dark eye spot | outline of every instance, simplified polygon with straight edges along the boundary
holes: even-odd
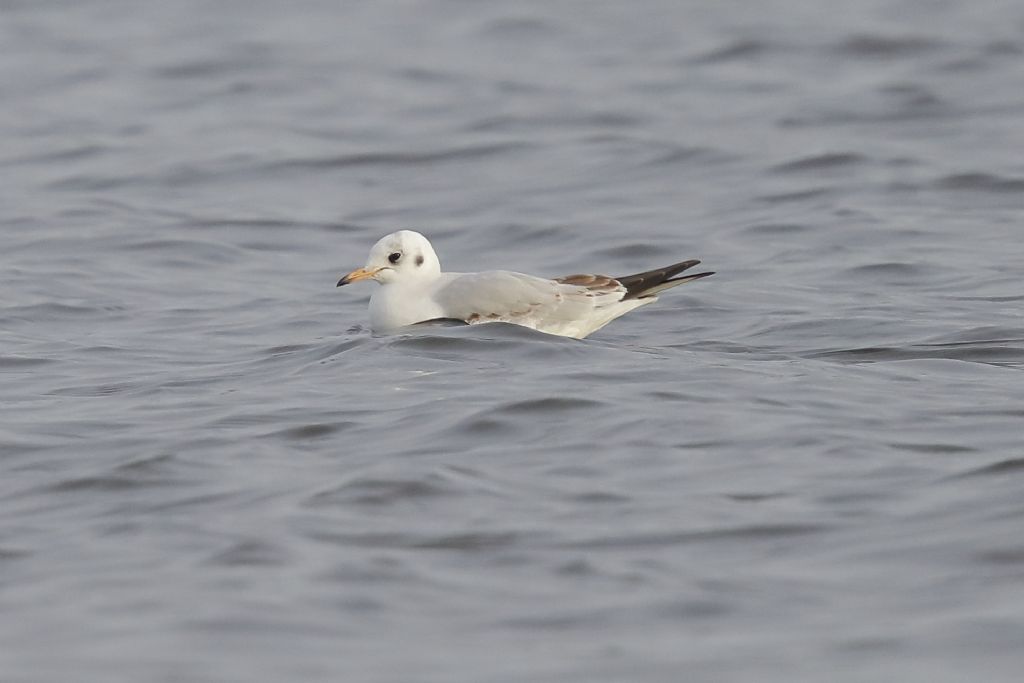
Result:
[[[394,252],[389,255],[388,259],[390,263],[395,264],[398,262],[401,257],[401,252]]]
[[[422,254],[416,256],[415,262],[416,266],[421,266],[424,262],[424,258]]]

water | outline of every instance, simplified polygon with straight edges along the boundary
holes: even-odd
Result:
[[[4,681],[431,681],[1016,680],[1024,660],[1024,326],[1021,275],[1024,258],[1024,9],[1019,2],[879,2],[405,3],[130,2],[0,2],[0,574],[0,669]],[[371,287],[333,288],[382,234],[407,226],[428,233],[449,270],[508,268],[555,276],[588,269],[616,276],[695,256],[717,272],[579,342],[503,325],[428,329],[390,338],[369,335],[366,307]]]

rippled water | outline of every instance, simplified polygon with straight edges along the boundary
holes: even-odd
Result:
[[[527,3],[125,2],[0,2],[0,488],[0,672],[4,681],[431,681],[1016,680],[1024,660],[1024,238],[1024,5],[997,1]],[[695,256],[716,272],[578,342],[502,325],[428,329],[380,338],[367,332],[368,287],[335,290],[337,276],[361,264],[375,239],[399,227],[426,232],[449,270],[507,268],[554,276],[587,270],[619,275]]]

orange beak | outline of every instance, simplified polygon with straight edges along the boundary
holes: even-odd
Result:
[[[359,268],[342,277],[338,282],[336,286],[338,287],[358,281],[373,278],[380,269],[381,268],[373,269]]]

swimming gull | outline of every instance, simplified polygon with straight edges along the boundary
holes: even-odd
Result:
[[[455,321],[469,324],[504,322],[525,326],[550,334],[583,338],[631,310],[656,301],[661,291],[714,274],[710,271],[679,276],[701,261],[689,260],[641,273],[616,278],[594,274],[579,274],[550,279],[509,271],[489,271],[473,273],[442,273],[439,260],[429,241],[419,232],[402,230],[383,237],[371,249],[366,265],[347,274],[338,281],[338,287],[357,281],[371,279],[382,285],[371,297],[369,308],[371,328],[376,333],[391,333],[409,325],[436,320]]]

